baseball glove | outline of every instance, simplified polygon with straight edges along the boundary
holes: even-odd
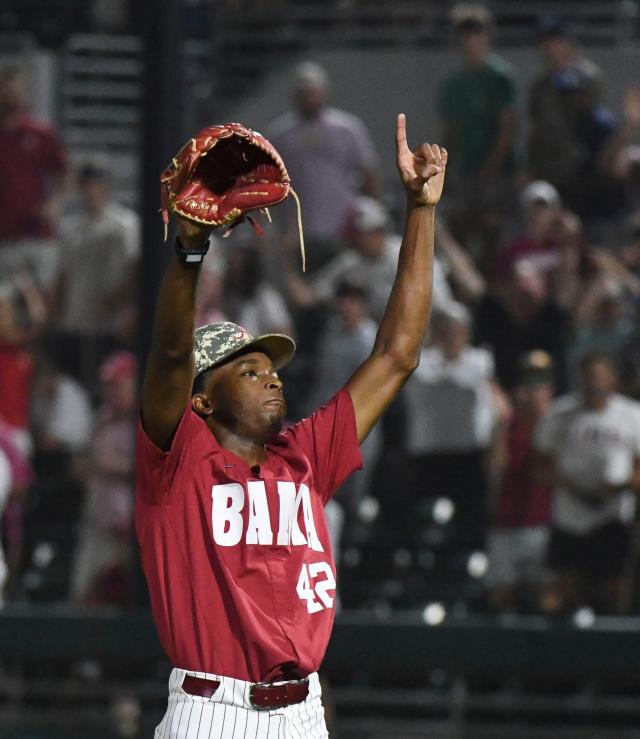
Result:
[[[268,207],[282,202],[291,192],[294,196],[300,213],[299,203],[292,189],[288,173],[282,159],[272,144],[261,135],[238,123],[230,123],[206,127],[185,144],[161,175],[161,206],[164,223],[168,223],[169,210],[189,220],[213,227],[226,227],[230,230],[247,218],[258,233],[262,234],[262,229],[248,212],[261,210],[269,217]]]

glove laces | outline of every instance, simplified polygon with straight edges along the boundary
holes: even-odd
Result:
[[[291,194],[295,201],[297,210],[297,220],[301,255],[302,265],[302,271],[306,272],[306,257],[304,239],[302,224],[302,216],[300,199],[294,189],[290,188]]]

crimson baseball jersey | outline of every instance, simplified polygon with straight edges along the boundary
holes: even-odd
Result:
[[[182,416],[169,451],[163,452],[151,442],[139,424],[137,450],[136,527],[154,618],[163,646],[174,666],[255,682],[305,676],[317,670],[324,656],[334,619],[335,569],[323,507],[350,473],[362,466],[352,400],[344,388],[325,406],[276,437],[267,447],[266,460],[258,467],[249,467],[245,461],[220,445],[204,421],[188,408]]]

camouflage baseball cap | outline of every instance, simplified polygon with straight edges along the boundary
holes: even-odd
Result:
[[[231,358],[236,354],[249,348],[254,351],[264,352],[272,361],[275,368],[279,369],[289,362],[293,356],[296,348],[295,343],[291,338],[283,334],[268,334],[254,337],[239,325],[231,322],[217,322],[197,328],[194,333],[195,377],[208,369],[219,365]]]

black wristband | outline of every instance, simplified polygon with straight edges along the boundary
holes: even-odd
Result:
[[[196,264],[202,262],[210,247],[210,239],[208,238],[205,243],[199,247],[189,249],[184,246],[178,237],[176,237],[174,246],[175,252],[178,257],[183,263]]]

